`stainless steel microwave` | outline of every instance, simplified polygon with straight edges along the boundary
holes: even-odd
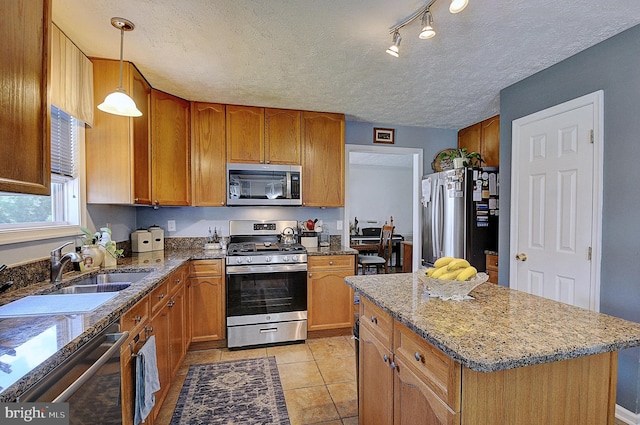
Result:
[[[284,206],[297,206],[302,205],[302,178],[301,166],[295,165],[251,164],[227,163],[227,205],[261,205]]]

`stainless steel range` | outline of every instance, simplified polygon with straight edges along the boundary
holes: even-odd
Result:
[[[230,243],[227,250],[226,265],[226,292],[227,336],[228,348],[235,348],[298,341],[305,341],[307,334],[307,256],[305,247],[296,242],[297,221],[262,221],[236,220],[230,222]]]

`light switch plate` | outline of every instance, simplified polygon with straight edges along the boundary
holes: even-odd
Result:
[[[336,230],[342,230],[343,228],[343,221],[341,220],[337,220]]]
[[[175,220],[168,220],[167,225],[167,230],[171,232],[177,231],[176,230],[176,224]]]

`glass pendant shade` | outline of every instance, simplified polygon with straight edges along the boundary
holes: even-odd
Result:
[[[119,88],[112,93],[106,96],[104,102],[97,106],[99,110],[109,113],[122,116],[137,117],[142,116],[142,112],[137,107],[133,99],[126,94],[123,89]]]
[[[468,4],[468,0],[452,0],[449,10],[452,13],[458,13],[465,9]]]

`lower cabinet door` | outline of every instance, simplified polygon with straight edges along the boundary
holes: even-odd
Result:
[[[359,352],[359,425],[389,425],[393,423],[393,370],[389,365],[392,357],[391,350],[384,346],[366,327],[361,325],[360,329]]]
[[[156,404],[152,413],[154,418],[158,415],[159,409],[167,394],[171,379],[170,356],[170,336],[169,332],[170,326],[170,308],[165,304],[151,319],[152,334],[156,336],[156,348],[157,362],[160,385],[160,390],[155,393]]]
[[[395,360],[394,387],[394,405],[393,409],[394,415],[393,425],[460,425],[460,414],[452,411],[443,401],[439,399],[423,381],[400,359],[396,356]]]

